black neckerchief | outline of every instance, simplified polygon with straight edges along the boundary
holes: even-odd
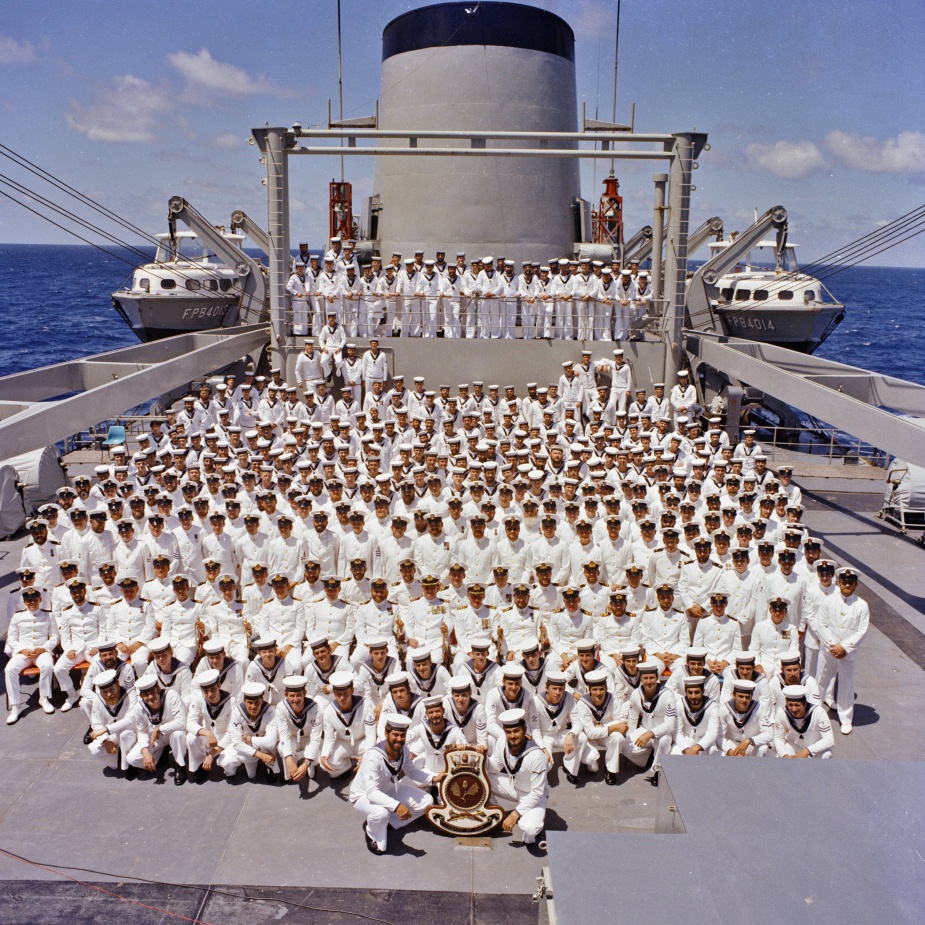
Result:
[[[532,740],[527,739],[523,750],[519,756],[515,758],[511,755],[510,748],[506,744],[503,755],[503,763],[509,775],[514,776],[519,770],[524,760],[532,748],[539,747]]]
[[[740,714],[733,706],[731,713],[733,721],[737,729],[741,731],[751,718],[758,706],[758,701],[753,699],[746,711]]]
[[[251,719],[243,703],[238,704],[238,708],[244,721],[245,726],[251,731],[252,735],[257,735],[269,706],[266,702],[262,702],[258,716],[255,720]]]
[[[461,716],[457,713],[454,701],[451,711],[451,715],[453,722],[462,730],[469,723],[479,704],[475,699],[471,699],[470,704],[465,713]]]
[[[438,677],[437,666],[433,667],[432,673],[430,679],[422,679],[412,663],[412,672],[415,682],[420,689],[422,693],[430,694],[436,684]]]
[[[172,656],[170,670],[166,675],[161,670],[159,666],[155,663],[155,670],[160,684],[164,687],[172,687],[176,679],[176,673],[180,668],[185,667],[183,663],[178,660],[175,656]]]
[[[165,703],[165,699],[162,695],[161,700],[161,704],[157,711],[152,711],[143,700],[142,703],[149,719],[154,726],[159,726],[162,722]]]
[[[711,702],[710,698],[705,697],[701,708],[693,713],[691,711],[686,697],[684,697],[684,710],[688,723],[695,728],[699,726],[705,715],[707,709]]]
[[[120,695],[118,700],[115,705],[111,706],[104,700],[100,698],[110,715],[114,718],[116,718],[121,710],[128,692],[125,688],[120,685]]]
[[[337,717],[343,725],[346,730],[350,730],[355,716],[358,709],[363,703],[363,698],[354,695],[352,699],[351,706],[347,713],[343,713],[337,705],[336,701],[333,701],[334,710]]]
[[[589,671],[595,671],[604,668],[603,663],[596,659],[594,665]],[[585,670],[581,665],[579,660],[578,664],[578,668],[581,675],[583,681],[587,683],[585,680],[587,672]]]
[[[480,691],[482,686],[487,678],[492,665],[490,661],[486,663],[486,668],[481,672],[477,672],[474,668],[472,659],[470,658],[463,664],[468,672],[477,690]]]
[[[812,714],[816,706],[808,704],[805,716],[799,719],[792,716],[789,710],[784,709],[788,720],[791,727],[802,736],[806,731],[810,724]]]
[[[524,703],[526,695],[526,688],[522,685],[516,701],[512,703],[508,701],[504,694],[504,688],[502,683],[498,689],[502,694],[501,700],[504,710],[521,709]]]
[[[526,664],[525,660],[522,659],[520,663],[525,668],[525,675],[529,683],[534,687],[538,686],[546,667],[546,656],[540,657],[540,666],[536,669],[530,669]]]
[[[204,698],[204,700],[209,717],[214,721],[220,715],[230,698],[230,693],[221,690],[218,704],[213,704]]]
[[[377,743],[375,747],[382,752],[384,763],[392,779],[393,784],[397,784],[398,778],[402,775],[406,751],[405,747],[402,750],[397,765],[392,764],[387,754],[385,741]]]
[[[642,693],[640,699],[642,710],[649,714],[653,713],[664,690],[664,687],[660,681],[658,687],[651,701],[646,701]]]
[[[306,697],[304,707],[301,714],[296,714],[288,700],[285,701],[286,708],[289,721],[301,731],[304,727],[309,717],[312,708],[316,705],[314,699]]]
[[[410,706],[406,709],[400,708],[395,702],[393,697],[392,704],[394,711],[401,715],[410,717],[421,700],[422,699],[420,695],[415,695],[412,699]]]
[[[441,751],[447,738],[452,730],[453,726],[449,723],[446,723],[442,734],[435,740],[428,725],[425,724],[424,728],[426,737],[435,751]]]
[[[285,660],[282,656],[276,655],[274,667],[268,672],[261,659],[257,658],[255,662],[268,685],[272,685],[279,671]]]
[[[382,672],[377,673],[373,667],[371,657],[367,655],[360,664],[367,670],[377,687],[381,687],[385,682],[385,678],[391,673],[396,660],[391,656],[387,656],[385,667]]]
[[[559,704],[555,706],[549,704],[544,694],[538,696],[550,720],[554,722],[558,720],[566,705],[568,695],[565,694]]]
[[[236,665],[236,661],[232,658],[228,656],[225,656],[223,666],[219,671],[220,674],[219,683],[223,685],[229,671]]]
[[[633,676],[629,675],[624,665],[622,663],[618,666],[622,676],[630,687],[634,689],[638,688],[641,681],[641,676],[637,670],[637,675]]]
[[[327,671],[323,671],[318,664],[317,661],[314,661],[312,667],[320,679],[326,684],[327,684],[332,674],[338,670],[338,666],[341,660],[340,656],[332,654],[332,663],[331,668]]]
[[[613,695],[608,691],[603,704],[601,707],[596,707],[593,703],[589,694],[583,695],[582,700],[588,707],[596,723],[601,723],[612,703],[613,699]],[[655,698],[656,702],[661,690],[661,688]],[[643,709],[645,709],[644,702],[643,703]],[[646,711],[651,713],[651,710]]]

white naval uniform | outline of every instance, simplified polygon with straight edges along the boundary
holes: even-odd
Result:
[[[433,798],[421,788],[429,787],[435,775],[414,765],[411,759],[409,749],[405,746],[396,762],[389,761],[384,741],[368,749],[363,755],[359,770],[351,785],[350,798],[356,810],[366,816],[366,831],[382,852],[386,850],[389,825],[396,829],[402,828],[423,814],[433,803]],[[404,820],[399,818],[396,811],[400,804],[410,809],[410,815]]]
[[[462,730],[447,718],[442,732],[436,734],[425,717],[423,722],[409,730],[407,741],[408,748],[416,765],[436,775],[445,770],[445,750],[452,746],[464,746],[468,743]]]
[[[581,763],[588,765],[592,771],[596,770],[601,751],[605,752],[605,767],[609,773],[618,773],[621,754],[626,750],[626,739],[632,731],[628,728],[625,734],[618,731],[610,731],[609,726],[614,723],[628,722],[630,709],[629,701],[623,701],[608,690],[604,703],[599,707],[595,706],[587,692],[576,702],[572,716],[572,727],[581,734],[583,749],[579,751]]]
[[[740,714],[734,709],[734,701],[730,699],[720,704],[720,735],[718,746],[723,756],[747,738],[751,740],[746,755],[762,757],[770,755],[773,746],[774,736],[773,716],[770,707],[754,697],[746,713]]]
[[[462,733],[465,740],[470,746],[488,746],[487,726],[484,706],[472,696],[468,709],[461,715],[457,710],[452,695],[448,695],[443,698],[444,711],[448,721],[458,728]]]
[[[34,613],[26,609],[15,612],[8,628],[5,651],[9,659],[4,671],[8,701],[12,709],[20,705],[20,671],[35,664],[39,669],[39,693],[41,699],[49,699],[52,695],[54,664],[53,651],[58,642],[58,634],[50,611],[41,609]],[[24,656],[21,651],[43,648],[44,650],[38,657]]]
[[[322,715],[323,733],[321,755],[333,770],[328,772],[333,777],[337,777],[353,769],[354,761],[362,757],[365,752],[376,740],[375,734],[376,724],[374,703],[365,697],[354,695],[350,709],[344,713],[333,700],[324,706]]]
[[[109,767],[115,769],[118,763],[123,772],[128,766],[126,760],[127,756],[134,746],[137,738],[134,723],[129,716],[135,701],[130,691],[121,686],[119,699],[113,708],[109,706],[95,690],[87,698],[90,714],[90,728],[95,732],[107,729],[107,734],[89,742],[88,747],[91,754],[107,763]],[[118,751],[111,755],[106,752],[104,744],[107,740],[116,743]]]
[[[202,606],[191,597],[182,602],[175,600],[164,608],[162,617],[161,636],[169,639],[175,656],[186,665],[191,666],[197,654],[198,640],[198,625],[201,619]]]
[[[485,707],[487,735],[491,741],[505,741],[504,731],[499,720],[500,713],[510,710],[523,709],[526,715],[525,720],[528,735],[535,741],[539,742],[541,737],[536,699],[528,687],[524,684],[515,701],[511,702],[505,696],[503,679],[501,684],[486,693],[482,700]]]
[[[140,647],[129,656],[133,666],[143,669],[147,664],[149,654],[146,643],[153,639],[156,633],[154,613],[150,603],[138,597],[131,603],[123,599],[114,602],[110,608],[107,635],[109,639],[130,646],[136,643],[141,643]]]
[[[272,754],[276,760],[270,769],[277,770],[278,760],[277,748],[278,738],[278,728],[275,721],[276,709],[265,702],[261,704],[260,712],[255,721],[247,714],[243,702],[236,705],[232,714],[229,730],[231,741],[230,753],[223,766],[228,776],[232,776],[242,763],[249,779],[255,779],[259,760],[256,756],[257,750]],[[244,742],[245,734],[251,736],[251,743]],[[238,763],[234,764],[235,757]]]
[[[623,752],[634,764],[641,766],[645,764],[650,754],[654,753],[653,769],[660,768],[662,758],[670,752],[677,724],[677,712],[676,699],[673,693],[660,683],[654,701],[646,701],[641,683],[629,697],[628,730]],[[651,731],[655,736],[644,746],[637,745],[638,740],[644,731]]]
[[[854,681],[858,647],[869,629],[869,606],[855,592],[846,599],[839,592],[829,597],[816,616],[820,639],[820,662],[817,678],[821,695],[824,700],[831,700],[832,688],[837,677],[837,707],[839,719],[842,724],[851,724],[853,717],[855,686]],[[829,653],[829,645],[840,644],[848,652],[843,658],[837,659]]]
[[[173,655],[169,672],[164,672],[153,659],[148,665],[141,677],[155,677],[162,690],[174,690],[188,707],[193,692],[192,683],[192,673],[187,665]]]
[[[63,653],[58,659],[54,667],[55,676],[62,691],[70,701],[76,696],[70,673],[74,666],[91,658],[91,652],[102,637],[105,619],[102,607],[87,600],[80,606],[73,604],[62,611],[58,621],[60,643]],[[68,652],[73,652],[75,656],[69,657]]]
[[[153,714],[144,702],[139,698],[133,706],[129,714],[135,728],[136,742],[126,757],[127,765],[138,768],[143,767],[143,750],[148,749],[156,762],[165,749],[169,746],[176,765],[183,766],[186,762],[186,737],[187,709],[179,693],[173,690],[161,690],[161,708]],[[160,731],[157,740],[152,746],[151,737],[156,727]]]
[[[719,737],[720,729],[718,704],[713,698],[705,697],[701,709],[692,714],[687,705],[686,699],[682,692],[677,699],[677,725],[671,754],[680,755],[687,749],[696,745],[702,749],[704,754],[716,754],[718,750],[717,742]]]
[[[283,773],[286,780],[291,779],[286,759],[292,757],[298,766],[304,759],[308,764],[308,777],[313,779],[315,767],[321,751],[323,726],[322,721],[324,703],[307,697],[302,714],[296,714],[286,699],[276,709],[275,721],[277,726],[278,750]]]
[[[192,773],[198,771],[211,749],[205,737],[199,735],[200,730],[206,729],[216,736],[218,747],[222,749],[221,753],[215,757],[214,762],[227,774],[233,774],[239,763],[231,747],[232,743],[230,732],[231,719],[235,708],[235,700],[226,690],[221,690],[219,704],[213,705],[208,702],[200,689],[194,694],[189,705],[186,730],[187,740],[188,769]]]
[[[546,809],[549,793],[547,757],[542,748],[529,738],[519,756],[513,756],[503,735],[496,741],[494,749],[487,762],[488,775],[494,797],[515,802],[515,809],[519,817],[517,824],[522,830],[524,844],[532,844],[544,827]]]
[[[833,758],[834,738],[831,724],[823,705],[808,703],[807,708],[807,715],[801,719],[794,718],[784,706],[777,708],[774,725],[774,746],[777,757],[793,756],[805,748],[809,750],[811,757],[826,759]]]

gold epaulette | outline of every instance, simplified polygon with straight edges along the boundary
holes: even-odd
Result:
[[[422,595],[419,596],[414,598],[410,598],[410,602],[415,602],[422,599]]]
[[[302,598],[298,598],[294,596],[293,595],[292,600],[295,602],[301,602],[302,600]]]
[[[552,611],[553,615],[554,614],[562,613],[564,610],[564,608],[557,608]]]
[[[510,607],[502,607],[498,608],[500,613],[506,613],[512,610],[513,610],[513,606],[508,606]]]
[[[653,612],[658,608],[648,606],[643,609],[647,612]]]
[[[593,616],[594,614],[593,613],[583,609],[579,611],[584,615]]]
[[[391,587],[396,587],[400,585],[402,583],[399,581],[395,581],[397,582],[392,583]]]

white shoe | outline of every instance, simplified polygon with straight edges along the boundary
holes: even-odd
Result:
[[[62,712],[68,712],[74,708],[79,702],[79,698],[75,696],[74,699],[68,698],[62,706],[61,709]]]
[[[47,714],[52,714],[55,712],[54,708],[50,702],[47,698],[43,697],[39,699],[39,704],[42,710]]]
[[[849,735],[852,731],[853,727],[851,723],[842,723],[840,726],[840,730],[841,734],[845,735]]]
[[[20,709],[18,705],[12,707],[6,721],[7,725],[12,725],[16,723],[20,715]]]

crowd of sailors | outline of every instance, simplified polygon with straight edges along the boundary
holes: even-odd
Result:
[[[618,259],[608,265],[599,260],[557,257],[544,264],[538,261],[523,262],[518,273],[514,259],[489,255],[468,260],[462,251],[449,263],[444,251],[437,251],[432,259],[425,259],[423,249],[406,258],[396,251],[385,264],[377,253],[360,263],[355,255],[355,242],[333,237],[325,254],[311,253],[307,244],[300,244],[286,288],[290,298],[291,335],[319,334],[333,320],[347,337],[400,336],[461,338],[550,338],[587,341],[622,341],[641,338],[652,298],[650,274],[635,261],[622,268]]]
[[[829,710],[836,711],[842,734],[851,732],[856,658],[868,625],[868,607],[857,593],[858,574],[825,556],[825,542],[803,526],[801,493],[786,466],[772,472],[752,430],[732,444],[716,419],[705,419],[686,371],[673,388],[638,389],[621,349],[596,359],[591,350],[526,389],[479,382],[437,386],[391,373],[379,347],[322,354],[309,339],[289,385],[280,371],[203,384],[137,438],[137,448],[118,447],[93,476],[79,476],[31,521],[10,606],[5,675],[12,725],[27,708],[22,672],[38,669],[38,704],[45,713],[75,709],[87,725],[84,742],[100,761],[132,778],[170,759],[175,784],[240,773],[282,783],[351,776],[350,800],[365,817],[368,850],[385,852],[388,832],[423,814],[443,773],[445,749],[468,745],[484,753],[494,797],[508,802],[503,827],[535,843],[544,825],[551,776],[570,785],[597,773],[614,786],[626,761],[657,778],[664,755],[828,758],[835,745]],[[335,376],[342,385],[336,400],[327,390]]]

